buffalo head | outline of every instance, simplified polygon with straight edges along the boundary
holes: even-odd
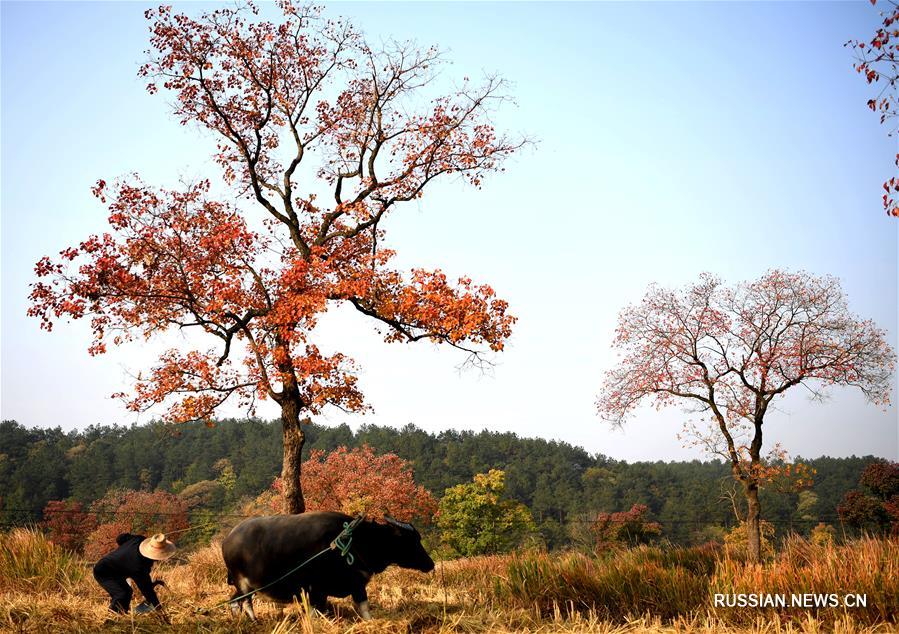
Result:
[[[394,563],[400,567],[418,570],[422,572],[431,572],[436,565],[421,544],[421,536],[415,527],[408,523],[399,521],[385,514],[383,519],[392,530],[396,545],[393,555]]]

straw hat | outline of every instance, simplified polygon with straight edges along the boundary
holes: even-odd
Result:
[[[154,560],[160,561],[169,558],[176,550],[175,544],[167,539],[165,534],[159,533],[143,540],[139,546],[139,552],[145,557]]]

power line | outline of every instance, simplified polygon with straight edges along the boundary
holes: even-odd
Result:
[[[183,512],[161,511],[131,511],[76,509],[56,509],[48,512],[52,515],[72,515],[116,518],[141,517],[163,517],[186,516],[199,512],[207,512],[214,518],[245,518],[258,517],[259,514],[218,512],[210,509],[195,508]],[[669,525],[718,526],[732,522],[733,518],[728,518],[717,520],[713,518],[704,519],[674,518],[669,520],[647,519],[646,521]],[[781,525],[806,524],[825,522],[839,522],[840,518],[836,515],[829,516],[825,515],[812,518],[770,518],[760,518],[764,522]],[[0,515],[24,515],[34,518],[43,518],[43,512],[34,509],[16,508],[0,509]],[[593,524],[597,519],[586,517],[564,517],[559,524]],[[603,518],[603,523],[627,523],[634,520],[627,518]],[[547,516],[540,521],[548,519],[555,521],[555,517]]]

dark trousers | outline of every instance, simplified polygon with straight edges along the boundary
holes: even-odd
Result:
[[[95,579],[109,594],[111,598],[109,609],[118,613],[128,613],[130,609],[130,604],[133,593],[132,589],[125,578],[104,575],[95,569],[94,574]]]

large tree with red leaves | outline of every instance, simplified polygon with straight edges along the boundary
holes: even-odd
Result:
[[[647,400],[660,407],[679,402],[710,418],[712,434],[702,438],[707,447],[721,454],[730,463],[733,477],[742,485],[746,499],[749,556],[757,561],[760,557],[759,488],[785,472],[763,457],[763,425],[774,401],[794,386],[804,386],[813,397],[822,398],[830,385],[855,386],[872,402],[888,404],[895,356],[882,331],[869,321],[851,314],[837,278],[772,270],[757,280],[729,288],[710,275],[704,275],[699,282],[675,291],[652,286],[640,304],[625,308],[620,315],[615,346],[623,354],[618,364],[606,375],[598,406],[601,416],[620,425],[637,406]]]
[[[176,329],[202,332],[210,343],[166,351],[152,369],[140,375],[131,394],[119,394],[135,412],[166,403],[170,421],[209,420],[219,406],[232,399],[250,405],[258,398],[272,398],[281,408],[284,448],[283,477],[288,512],[305,510],[299,472],[304,436],[300,421],[330,405],[351,412],[367,409],[350,360],[342,354],[324,355],[310,338],[318,317],[336,304],[347,304],[376,322],[388,342],[428,340],[459,348],[473,364],[485,361],[484,352],[500,352],[515,320],[491,288],[463,278],[454,283],[441,272],[416,269],[406,274],[390,266],[394,252],[378,247],[384,217],[407,201],[417,201],[436,178],[453,176],[476,186],[524,142],[495,132],[489,113],[505,100],[503,82],[492,76],[476,87],[466,80],[452,94],[431,95],[440,52],[401,42],[372,46],[347,22],[322,19],[319,9],[282,2],[279,22],[260,20],[254,6],[221,9],[193,18],[164,6],[147,12],[151,34],[150,59],[139,69],[152,94],[161,88],[173,95],[174,112],[180,121],[212,132],[218,140],[216,160],[223,170],[222,190],[230,187],[234,198],[214,197],[210,180],[171,189],[151,187],[133,176],[111,184],[98,180],[93,193],[109,207],[110,231],[38,261],[29,312],[49,331],[56,319],[90,317],[94,337],[88,352],[101,355],[109,343],[119,344]]]

